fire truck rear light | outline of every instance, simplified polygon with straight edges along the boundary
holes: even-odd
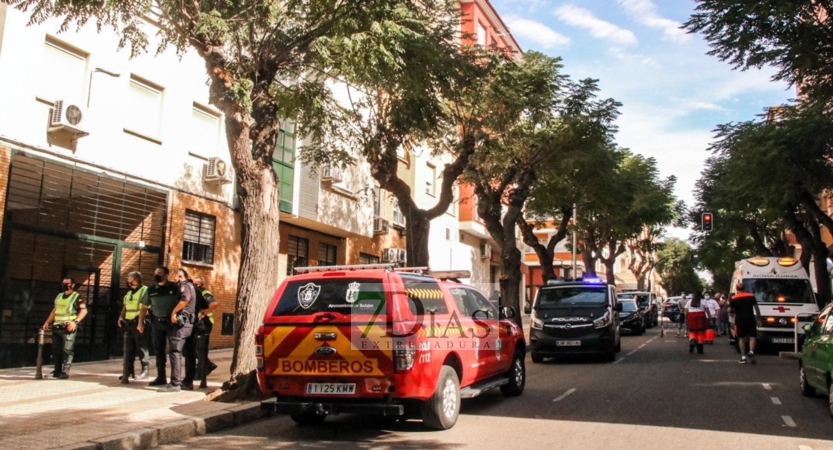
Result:
[[[414,342],[409,342],[406,344],[402,343],[400,347],[394,349],[393,353],[396,371],[407,371],[413,368],[416,358],[416,346]]]

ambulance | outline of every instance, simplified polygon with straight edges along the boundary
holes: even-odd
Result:
[[[758,330],[758,342],[767,344],[796,346],[796,328],[798,333],[799,347],[803,341],[804,334],[803,325],[813,322],[813,315],[819,315],[819,309],[810,279],[802,264],[797,259],[790,257],[754,257],[737,262],[730,289],[730,294],[735,295],[738,280],[742,280],[747,292],[754,294],[761,313],[761,326]]]
[[[525,343],[523,331],[511,318],[516,314],[510,306],[497,308],[480,291],[455,280],[471,277],[467,271],[431,272],[424,268],[397,268],[391,265],[358,265],[299,268],[279,286],[268,307],[255,338],[258,383],[262,392],[274,397],[260,404],[263,410],[288,414],[299,425],[318,424],[331,414],[352,413],[384,416],[393,420],[419,418],[430,429],[449,429],[456,423],[462,398],[475,397],[490,389],[499,388],[505,396],[520,396],[525,386]]]

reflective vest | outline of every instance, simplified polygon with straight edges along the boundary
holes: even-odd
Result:
[[[73,321],[77,318],[77,300],[79,296],[78,292],[73,292],[70,296],[65,298],[63,293],[58,294],[55,300],[55,310],[54,323],[63,323]]]
[[[144,296],[147,291],[147,286],[142,285],[135,291],[131,290],[124,296],[125,316],[125,320],[133,320],[139,316],[140,304],[140,299]]]
[[[213,294],[207,289],[201,289],[200,293],[204,299],[207,299],[209,296],[213,298]],[[206,315],[212,325],[214,324],[214,319],[213,312],[211,312]]]

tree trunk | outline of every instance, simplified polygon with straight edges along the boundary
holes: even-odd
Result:
[[[501,267],[503,275],[499,281],[501,294],[500,299],[501,306],[509,306],[513,308],[515,312],[515,316],[513,320],[522,327],[520,306],[521,272],[521,253],[515,244],[514,239],[510,242],[505,242],[502,248]]]
[[[595,269],[595,259],[592,255],[592,251],[586,246],[581,248],[581,255],[585,266],[584,273],[585,276],[594,277],[597,275]],[[573,274],[574,279],[576,274]]]
[[[429,240],[431,221],[426,216],[425,211],[414,208],[407,217],[407,224],[408,232],[406,237],[407,241],[407,265],[410,267],[429,267],[430,262],[429,251]]]

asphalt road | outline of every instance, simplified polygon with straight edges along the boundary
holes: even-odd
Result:
[[[461,417],[454,428],[445,432],[426,431],[418,420],[389,426],[372,418],[347,415],[329,418],[319,426],[299,427],[286,416],[274,417],[219,433],[196,438],[168,448],[242,449],[313,448],[449,448],[570,448],[665,449],[670,448],[713,449],[743,448],[816,450],[833,448],[833,419],[829,418],[826,395],[808,399],[799,394],[797,361],[779,358],[775,352],[758,354],[756,365],[738,365],[738,355],[722,336],[701,355],[688,353],[687,341],[671,332],[662,338],[657,327],[640,336],[623,336],[622,351],[614,364],[588,358],[551,361],[535,365],[527,358],[527,386],[522,397],[504,399],[498,390],[463,402]]]

